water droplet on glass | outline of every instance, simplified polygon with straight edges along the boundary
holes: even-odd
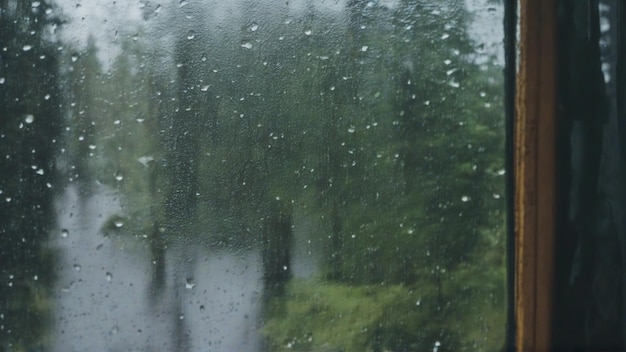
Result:
[[[420,306],[421,304],[421,300],[417,300],[416,302],[416,306]]]
[[[32,124],[30,123],[34,122],[34,115],[30,114],[28,114],[27,116],[26,114],[25,121],[28,124]]]
[[[46,94],[44,97],[45,100],[49,100],[50,98],[50,94]]]
[[[4,84],[5,82],[5,78],[4,77],[0,77],[0,84]]]
[[[107,272],[106,275],[106,279],[109,283],[110,282],[112,281],[112,277],[113,277],[111,273],[109,272]]]
[[[350,126],[350,128],[348,130],[349,133],[355,133],[355,126]]]
[[[249,26],[248,29],[253,32],[258,30],[259,26],[256,22],[252,22]]]
[[[241,44],[241,47],[247,49],[251,49],[253,47],[251,43],[249,42],[245,42]]]
[[[31,7],[33,8],[35,8],[39,7],[41,3],[39,2],[41,1],[34,1],[31,3]]]
[[[116,228],[120,228],[124,226],[124,224],[121,220],[118,220],[114,221],[114,224]]]
[[[187,39],[190,40],[194,39],[196,35],[195,31],[191,30],[188,32]]]
[[[79,272],[81,270],[81,266],[77,264],[76,263],[73,267],[75,271]]]
[[[201,312],[204,312],[205,310],[205,306],[204,305],[200,305],[200,307],[199,308]]]
[[[438,341],[436,341],[434,345],[433,352],[438,352],[439,348],[441,345],[442,344]]]
[[[304,32],[304,33],[306,36],[310,36],[312,34],[312,30],[310,29],[306,29]]]
[[[183,314],[182,314],[180,315],[179,316],[179,320],[184,320],[184,318],[185,318]]]
[[[208,85],[206,85],[202,87],[201,90],[201,91],[205,92],[208,91],[208,90],[210,86]]]
[[[181,0],[179,3],[179,7],[183,7],[187,5],[188,5],[189,2],[186,0]]]
[[[467,202],[471,200],[472,199],[468,196],[462,196],[461,199],[463,202]]]
[[[362,46],[361,49],[362,52],[366,52],[368,50],[368,46]]]
[[[188,278],[186,279],[185,288],[190,290],[194,288],[196,284],[194,283],[192,278]]]
[[[61,237],[63,238],[67,238],[69,234],[69,233],[68,229],[62,229],[61,232]]]
[[[96,145],[90,145],[87,147],[91,150],[95,150],[96,149]]]
[[[289,268],[287,266],[283,266],[283,270],[285,271]]]
[[[494,199],[499,199],[501,198],[500,194],[494,193],[493,196]]]
[[[150,162],[154,161],[154,159],[152,156],[144,155],[146,156],[142,156],[137,159],[141,164],[147,167],[148,166]]]
[[[32,46],[30,45],[24,45],[22,48],[23,51],[30,51],[32,48]]]
[[[122,181],[124,177],[122,176],[124,175],[118,174],[116,176],[115,174],[115,179],[118,181]]]

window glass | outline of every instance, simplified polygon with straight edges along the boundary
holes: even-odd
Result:
[[[488,0],[446,1],[383,0],[283,1],[216,0],[144,1],[34,1],[0,0],[0,307],[0,345],[3,350],[100,351],[496,351],[504,345],[506,316],[505,215],[502,3]]]

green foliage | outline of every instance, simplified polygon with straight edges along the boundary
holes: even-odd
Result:
[[[56,254],[46,246],[48,236],[55,228],[53,205],[57,184],[55,176],[56,165],[54,155],[57,147],[60,125],[58,61],[56,50],[44,34],[57,19],[46,12],[53,9],[49,1],[40,1],[35,9],[30,2],[0,1],[0,114],[0,153],[2,157],[0,164],[0,190],[2,201],[0,208],[0,290],[0,350],[21,351],[34,349],[45,344],[48,340],[47,328],[52,319],[50,298]]]
[[[241,28],[241,42],[213,33],[197,24],[195,39],[180,36],[169,55],[172,62],[155,60],[153,49],[129,42],[109,73],[101,72],[92,46],[78,58],[69,77],[76,104],[68,117],[77,127],[68,137],[77,172],[86,183],[97,181],[118,190],[123,197],[124,211],[106,222],[103,232],[146,242],[158,262],[169,243],[182,240],[205,243],[214,248],[254,248],[289,256],[290,251],[267,247],[294,241],[274,238],[266,225],[274,220],[270,203],[276,201],[293,206],[293,229],[312,219],[321,225],[309,231],[320,261],[315,280],[293,278],[266,298],[263,333],[271,351],[423,351],[493,351],[501,347],[504,337],[505,303],[503,170],[504,146],[502,75],[496,64],[479,65],[467,30],[468,14],[455,2],[433,3],[400,1],[395,9],[351,0],[344,17],[311,15],[291,21],[272,15],[257,32]],[[281,233],[291,235],[287,225],[281,222]],[[280,269],[280,261],[264,260]],[[183,11],[194,11],[195,4],[188,4]]]

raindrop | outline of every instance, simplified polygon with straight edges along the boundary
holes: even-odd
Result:
[[[362,52],[366,52],[367,51],[369,47],[367,46],[362,46],[361,49]]]
[[[196,285],[193,281],[193,279],[192,278],[188,278],[186,279],[185,288],[189,290],[193,289]]]
[[[0,84],[4,84],[5,82],[5,78],[4,77],[0,77]]]
[[[118,181],[122,181],[124,177],[122,176],[124,175],[118,174],[116,176],[115,174],[115,179]]]
[[[312,30],[310,29],[306,29],[304,32],[304,33],[306,36],[310,36],[312,34]]]
[[[67,229],[62,229],[61,232],[61,237],[63,238],[67,238],[69,234],[69,230]]]
[[[182,315],[179,315],[179,320],[184,320],[185,316],[184,318],[184,314],[180,314]]]
[[[259,26],[256,22],[252,22],[249,26],[248,28],[250,32],[251,31],[254,32],[258,30]]]
[[[501,197],[501,195],[496,193],[494,193],[493,196],[494,199],[500,199]]]
[[[251,49],[253,47],[251,43],[249,42],[245,42],[241,44],[241,47],[247,49]]]
[[[110,282],[112,281],[112,277],[113,277],[111,273],[110,272],[106,272],[106,279],[109,283]]]
[[[416,302],[416,306],[420,306],[421,304],[421,300],[417,300]]]
[[[43,169],[39,169],[35,172],[39,175],[44,175],[44,173],[45,173]]]
[[[205,306],[204,305],[200,305],[200,307],[199,308],[201,312],[204,312],[205,310]]]
[[[195,31],[191,30],[188,32],[187,39],[190,40],[195,39],[196,35]]]
[[[355,133],[355,126],[350,126],[350,128],[348,130],[349,133]]]
[[[433,352],[438,352],[439,348],[441,345],[442,344],[438,341],[436,341],[434,345]]]
[[[28,124],[32,124],[30,123],[34,122],[34,115],[30,114],[28,114],[27,116],[26,114],[25,121]]]
[[[96,145],[90,145],[87,147],[91,150],[95,150],[96,149]]]
[[[74,264],[73,269],[74,267],[74,270],[78,272],[81,271],[81,266],[77,264]]]
[[[285,265],[283,267],[284,272],[285,271],[289,268]]]
[[[41,3],[39,2],[41,1],[34,1],[31,3],[31,7],[33,8],[35,8],[39,7]]]
[[[179,7],[183,7],[187,5],[188,5],[189,2],[186,0],[180,0],[179,5]]]
[[[49,100],[50,98],[50,94],[46,94],[44,97],[45,100]]]
[[[471,200],[472,199],[468,196],[462,196],[461,199],[463,202],[467,202]]]
[[[137,159],[141,164],[147,167],[151,161],[154,161],[154,158],[151,156],[150,156],[144,155],[146,156],[142,156]]]
[[[202,90],[200,91],[207,92],[210,86],[208,85],[206,85],[202,87],[201,89]]]
[[[124,226],[124,223],[120,220],[116,220],[115,219],[114,224],[116,228],[120,228]]]
[[[24,45],[22,48],[23,51],[30,51],[32,48],[32,46],[30,45]]]
[[[73,62],[76,62],[78,59],[79,58],[75,55],[74,54],[71,58],[72,63]]]

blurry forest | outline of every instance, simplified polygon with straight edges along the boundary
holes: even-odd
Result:
[[[496,351],[504,345],[506,302],[504,171],[503,67],[467,34],[472,17],[461,2],[400,0],[392,3],[350,0],[333,10],[320,10],[313,1],[295,9],[288,3],[243,1],[240,9],[219,21],[202,1],[146,2],[143,10],[144,22],[137,33],[120,34],[116,41],[123,51],[107,66],[100,59],[103,49],[93,37],[85,47],[57,41],[51,27],[63,27],[63,13],[47,2],[0,1],[0,152],[0,198],[1,225],[0,346],[13,346],[16,351],[45,343],[46,289],[54,275],[32,279],[32,261],[45,268],[55,257],[44,245],[47,233],[54,230],[53,191],[74,184],[86,199],[97,183],[119,191],[125,210],[107,220],[101,232],[128,246],[149,247],[153,262],[152,295],[156,300],[164,288],[165,255],[170,247],[182,243],[232,251],[256,249],[262,252],[264,294],[260,331],[267,351]],[[315,269],[312,275],[295,275],[292,270],[295,243],[304,240]],[[24,294],[17,295],[6,285],[14,276]],[[18,335],[7,330],[31,329],[32,335]]]

